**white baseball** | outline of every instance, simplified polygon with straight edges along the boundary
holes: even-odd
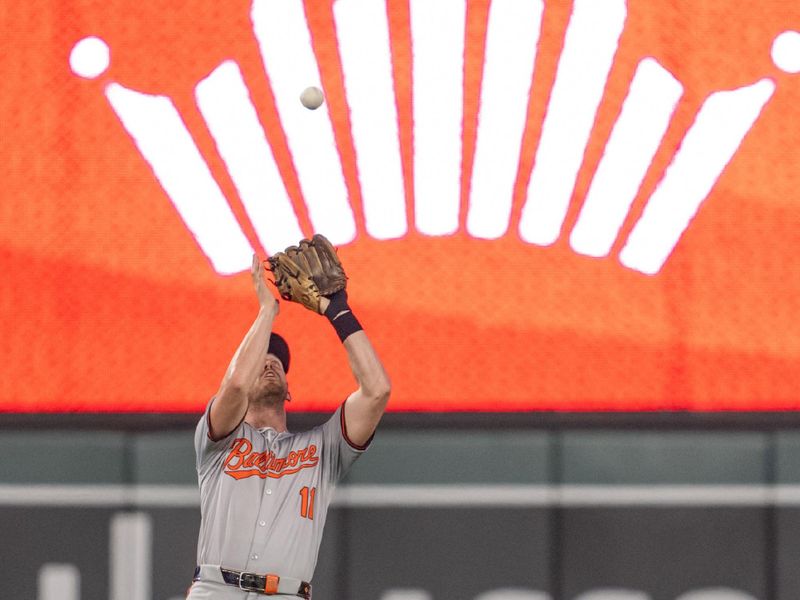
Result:
[[[314,110],[321,106],[324,100],[323,92],[318,87],[310,86],[303,91],[300,96],[300,100],[303,105],[310,110]]]

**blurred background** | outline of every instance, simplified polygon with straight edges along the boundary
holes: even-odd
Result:
[[[253,252],[263,258],[319,231],[336,243],[349,278],[349,298],[393,380],[393,398],[373,446],[348,474],[330,511],[315,579],[315,598],[372,600],[795,600],[800,594],[796,562],[800,530],[800,265],[800,205],[800,8],[787,1],[575,0],[231,0],[225,1],[35,0],[1,8],[0,158],[4,180],[0,218],[0,556],[0,598],[170,600],[183,597],[194,568],[199,509],[192,439],[194,427],[258,309],[248,271]],[[275,327],[292,346],[290,430],[321,424],[355,386],[341,344],[323,319],[284,301]],[[310,111],[298,99],[309,85],[323,90],[324,104]]]

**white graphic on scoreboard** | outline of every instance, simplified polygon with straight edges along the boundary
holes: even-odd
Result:
[[[523,243],[547,246],[560,239],[572,195],[627,17],[626,0],[575,0],[521,213],[518,234]],[[413,77],[413,227],[426,236],[457,234],[460,216],[466,0],[409,0]],[[543,0],[493,0],[489,13],[473,171],[465,194],[468,201],[464,235],[492,240],[507,235],[543,12]],[[321,83],[302,0],[254,0],[251,13],[253,28],[312,227],[328,236],[335,245],[348,244],[359,234],[326,104],[311,112],[297,101],[298,90]],[[336,0],[334,16],[363,204],[365,234],[380,240],[405,237],[408,226],[386,5],[372,0]],[[617,257],[623,266],[648,274],[658,274],[775,90],[774,80],[767,77],[740,88],[715,92],[707,96]],[[229,275],[248,269],[253,250],[222,191],[170,97],[146,94],[111,81],[104,88],[108,101],[216,272]],[[610,253],[684,92],[682,83],[652,57],[641,58],[568,241],[575,253],[602,258]],[[301,239],[301,228],[239,66],[228,59],[195,86],[195,98],[258,239],[271,254]],[[99,78],[109,67],[109,47],[94,35],[77,42],[69,59],[74,74],[89,79]],[[775,37],[771,51],[774,64],[785,73],[800,73],[800,32],[786,31]]]

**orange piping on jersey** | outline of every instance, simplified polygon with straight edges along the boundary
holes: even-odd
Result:
[[[207,436],[210,441],[214,442],[218,442],[222,440],[232,434],[241,424],[243,422],[246,415],[243,414],[242,417],[237,425],[227,433],[225,435],[217,436],[212,435],[213,430],[210,417],[211,406],[216,398],[215,397],[210,400],[205,416],[207,427]]]
[[[345,417],[345,408],[346,402],[342,404],[340,414],[340,422],[342,435],[345,441],[353,448],[357,450],[362,451],[366,450],[369,446],[374,436],[374,431],[373,433],[363,446],[357,444],[351,441],[347,433]]]

